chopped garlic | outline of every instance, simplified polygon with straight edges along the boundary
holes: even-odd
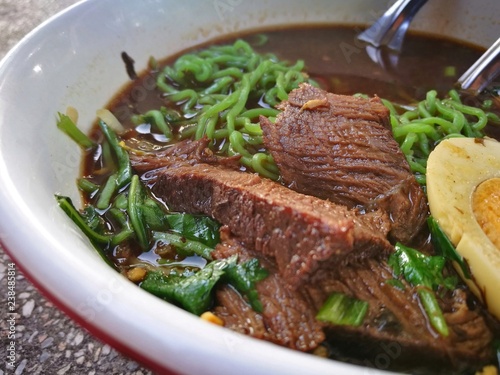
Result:
[[[66,115],[72,120],[74,124],[77,124],[78,122],[78,116],[79,118],[78,112],[74,107],[70,106],[68,106],[66,110]]]
[[[112,112],[107,109],[99,109],[96,113],[99,119],[100,119],[116,132],[120,133],[124,131],[124,127],[123,126],[120,122],[114,115]]]
[[[224,321],[216,315],[209,311],[207,311],[200,316],[200,318],[206,321],[217,325],[224,326]]]
[[[324,107],[328,106],[328,100],[325,96],[325,98],[317,99],[313,99],[309,100],[305,103],[304,103],[300,109],[300,113],[301,112],[307,109],[310,110],[316,109],[316,108],[320,107]]]
[[[139,267],[135,267],[127,271],[127,276],[129,280],[135,283],[142,282],[145,277],[148,271],[144,268]]]

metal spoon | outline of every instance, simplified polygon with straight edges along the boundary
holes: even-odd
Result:
[[[473,95],[477,95],[487,87],[500,73],[500,37],[461,77],[457,81],[458,88],[469,92]]]
[[[366,52],[370,59],[388,72],[392,71],[397,67],[399,60],[399,56],[403,43],[404,37],[412,20],[417,12],[428,0],[398,0],[371,26],[357,36],[358,39],[367,43]]]
[[[398,0],[370,27],[359,35],[357,39],[364,41],[377,48],[385,46],[394,51],[399,52],[402,46],[405,34],[414,16],[428,0]]]
[[[405,35],[412,20],[416,14],[428,0],[398,0],[371,26],[358,35],[358,39],[367,43],[366,51],[372,60],[388,71],[396,67],[399,59],[399,53],[402,47]],[[477,95],[487,87],[500,73],[500,37],[457,81],[456,85],[458,89],[466,90],[473,95]]]

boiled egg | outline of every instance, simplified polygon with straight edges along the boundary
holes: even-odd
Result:
[[[427,166],[427,189],[430,212],[470,268],[472,278],[465,278],[459,267],[455,267],[476,296],[483,301],[490,312],[500,320],[500,143],[492,139],[452,138],[443,141],[430,153]]]

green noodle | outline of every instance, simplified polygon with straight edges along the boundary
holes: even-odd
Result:
[[[416,104],[414,109],[401,111],[396,105],[386,100],[382,100],[389,109],[391,114],[391,124],[394,137],[399,144],[409,163],[412,171],[420,184],[425,185],[426,181],[425,176],[427,159],[430,153],[441,140],[453,137],[472,137],[481,138],[485,136],[484,127],[489,123],[500,124],[500,118],[492,113],[487,113],[483,109],[463,104],[457,90],[451,90],[446,98],[442,99],[438,98],[436,91],[432,90],[426,94],[426,99]]]
[[[241,155],[241,165],[265,176],[277,180],[279,175],[273,160],[268,154],[262,152],[262,132],[259,122],[259,116],[273,118],[280,112],[274,108],[278,103],[288,98],[288,93],[304,81],[314,84],[303,71],[305,62],[299,61],[292,65],[284,61],[280,61],[274,54],[257,54],[248,43],[238,39],[233,45],[213,46],[203,50],[183,55],[176,60],[173,65],[165,67],[157,77],[157,86],[164,94],[166,99],[178,106],[185,116],[189,116],[193,126],[185,127],[177,132],[180,139],[193,136],[197,140],[205,136],[214,141],[213,146],[220,145],[218,151],[233,155]],[[149,112],[140,118],[153,124],[160,128],[167,138],[171,138],[169,129],[175,129],[176,123],[172,122],[166,126]]]

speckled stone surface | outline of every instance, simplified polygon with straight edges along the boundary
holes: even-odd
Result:
[[[15,355],[14,366],[9,366],[7,358],[10,328],[8,305],[7,301],[8,291],[8,277],[12,260],[0,248],[0,375],[38,375],[88,375],[120,374],[125,375],[152,375],[152,372],[130,359],[121,355],[109,346],[98,340],[81,328],[40,294],[32,284],[26,279],[18,268],[14,265],[16,302],[15,311]],[[76,0],[0,0],[0,59],[25,35],[39,24],[63,9],[77,2]]]

